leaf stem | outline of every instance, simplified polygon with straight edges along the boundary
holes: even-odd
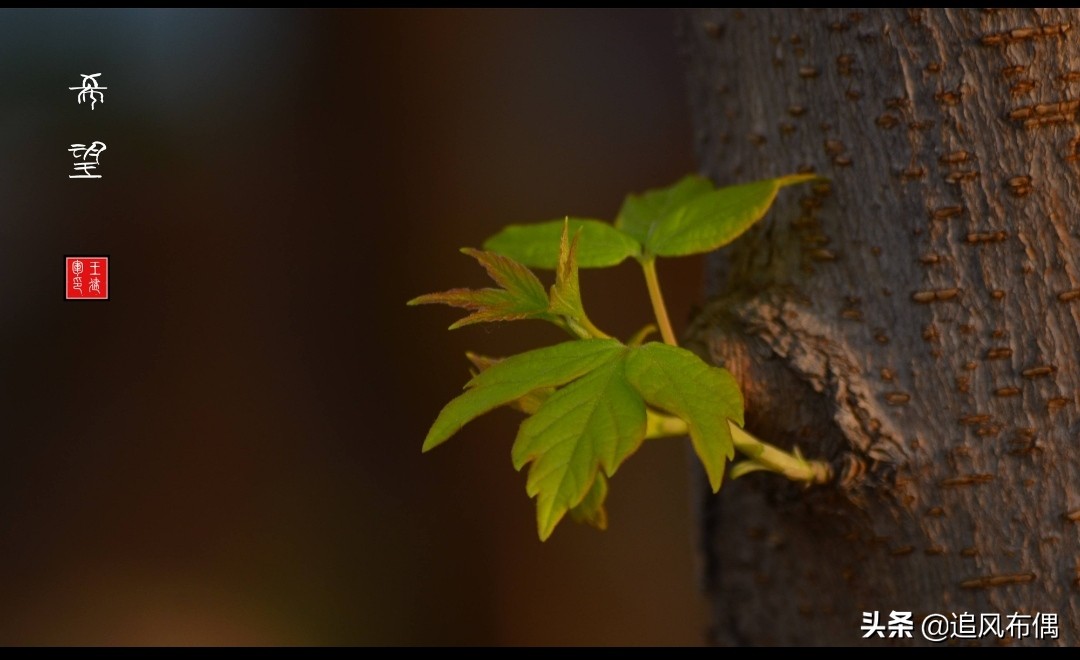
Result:
[[[644,274],[651,302],[663,340],[669,345],[674,346],[678,345],[665,305],[659,283],[656,267],[656,259],[653,255],[640,261]]]
[[[761,469],[781,474],[791,480],[805,482],[809,484],[827,484],[832,478],[831,469],[825,461],[807,460],[797,451],[789,453],[755,437],[729,420],[729,427],[735,449],[748,458],[738,465],[753,464],[755,469]],[[677,417],[651,410],[647,410],[647,439],[677,436],[686,436],[689,432],[689,426],[685,421]],[[745,467],[740,471],[744,474],[753,470]]]
[[[782,474],[791,480],[802,481],[812,484],[822,484],[831,481],[831,469],[825,461],[807,461],[796,449],[793,453],[782,450],[755,437],[729,420],[728,423],[734,445],[739,452],[745,455],[753,462],[768,470]]]
[[[589,332],[592,337],[604,339],[610,338],[610,336],[595,326],[587,316],[582,315],[582,316],[579,320],[582,326]]]
[[[678,417],[658,412],[651,409],[647,409],[646,434],[646,439],[653,439],[676,436],[680,437],[688,435],[689,431],[689,427],[685,421]]]
[[[588,339],[593,338],[606,339],[611,336],[604,332],[597,327],[586,317],[578,317],[560,316],[554,323],[580,339]]]

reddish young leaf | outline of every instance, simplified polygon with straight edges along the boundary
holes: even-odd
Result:
[[[539,280],[528,268],[509,258],[493,252],[464,248],[462,252],[476,259],[500,288],[467,289],[461,288],[420,296],[409,301],[408,305],[429,304],[442,304],[466,309],[473,312],[451,325],[450,330],[477,323],[529,319],[551,319],[548,309],[549,305],[547,293]]]

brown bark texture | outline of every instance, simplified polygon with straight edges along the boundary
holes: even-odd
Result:
[[[754,473],[701,500],[703,577],[714,608],[712,641],[723,644],[800,644],[925,643],[917,626],[926,614],[1058,614],[1058,640],[989,635],[948,644],[1080,644],[1080,360],[1080,10],[727,10],[691,10],[681,18],[701,170],[721,184],[815,170],[830,181],[784,190],[766,220],[709,260],[710,302],[688,333],[690,344],[737,375],[747,399],[747,428],[764,439],[831,462],[838,476],[833,485],[804,490],[768,473]],[[862,639],[862,612],[880,611],[883,623],[893,610],[914,612],[913,639]]]

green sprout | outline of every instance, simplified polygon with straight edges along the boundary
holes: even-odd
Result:
[[[411,299],[409,305],[437,303],[463,308],[471,312],[449,329],[485,322],[539,319],[558,325],[574,339],[501,359],[467,354],[476,370],[462,392],[442,409],[423,442],[425,452],[445,442],[469,421],[500,406],[510,406],[526,414],[512,448],[512,462],[517,471],[530,464],[525,491],[536,500],[539,539],[546,540],[565,515],[604,530],[608,522],[604,506],[610,477],[647,439],[688,435],[715,493],[720,489],[728,462],[739,452],[745,459],[731,466],[732,478],[763,469],[809,485],[831,480],[829,465],[763,442],[742,429],[744,404],[736,379],[725,369],[711,365],[677,344],[657,278],[656,259],[710,252],[733,241],[767,213],[781,188],[814,180],[815,175],[793,175],[717,189],[704,177],[688,176],[671,186],[628,196],[613,224],[598,220],[573,218],[536,224],[509,226],[485,242],[485,250],[463,249],[483,266],[498,288],[456,289]],[[604,268],[616,265],[632,257],[642,266],[656,321],[624,343],[599,329],[584,312],[579,282],[579,268]],[[547,290],[530,268],[555,269],[555,284]],[[659,328],[663,343],[647,340]]]

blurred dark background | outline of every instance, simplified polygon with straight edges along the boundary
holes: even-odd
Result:
[[[697,591],[685,441],[650,442],[613,479],[609,531],[602,533],[565,521],[547,544],[536,540],[534,506],[508,459],[517,415],[501,410],[472,424],[444,448],[421,456],[421,440],[435,415],[468,378],[465,349],[500,355],[560,340],[557,330],[529,323],[445,331],[458,314],[446,308],[406,308],[405,300],[424,292],[486,283],[481,270],[456,248],[477,245],[505,224],[579,215],[611,219],[626,192],[667,184],[695,168],[674,17],[667,11],[5,11],[0,16],[3,217],[0,221],[0,414],[0,644],[696,644],[704,640],[705,606]],[[640,273],[626,263],[613,271],[583,273],[584,297],[597,324],[625,337],[651,318]],[[105,303],[63,301],[64,254],[110,254],[111,300]],[[699,297],[700,260],[660,264],[674,320],[681,330]],[[69,145],[105,141],[98,181],[74,180]],[[94,109],[75,103],[81,73],[100,73],[106,96]]]

